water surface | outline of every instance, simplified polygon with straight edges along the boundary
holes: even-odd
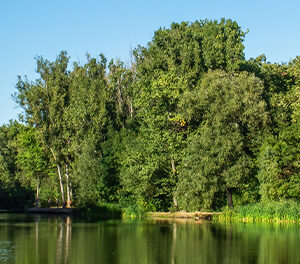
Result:
[[[39,263],[45,264],[50,263],[80,263],[84,264],[101,263],[190,263],[269,263],[275,264],[300,263],[300,226],[295,224],[219,224],[197,221],[170,221],[164,220],[156,221],[152,220],[142,221],[111,220],[107,221],[90,221],[67,217],[39,216],[19,214],[0,214],[0,263],[26,263],[30,264]]]

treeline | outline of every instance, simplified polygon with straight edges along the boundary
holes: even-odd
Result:
[[[120,61],[108,62],[102,54],[97,58],[87,57],[87,62],[83,65],[75,63],[70,67],[67,52],[61,52],[53,62],[37,57],[37,71],[39,78],[33,82],[19,76],[14,99],[23,110],[20,123],[13,122],[0,128],[0,167],[2,206],[8,201],[23,197],[18,203],[33,203],[35,199],[46,205],[57,199],[63,204],[90,207],[113,203],[133,211],[198,210],[219,208],[267,200],[300,200],[300,125],[300,56],[287,64],[267,63],[264,55],[249,60],[245,60],[243,42],[246,35],[235,21],[222,19],[218,21],[197,21],[193,23],[173,23],[169,29],[158,29],[146,47],[138,46],[133,52],[133,61],[129,67]]]

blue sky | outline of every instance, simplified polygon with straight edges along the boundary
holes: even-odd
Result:
[[[11,97],[15,90],[17,75],[27,75],[30,81],[36,78],[34,57],[40,55],[52,61],[61,50],[66,50],[71,57],[72,61],[85,61],[85,55],[88,51],[93,57],[103,52],[108,59],[119,58],[128,62],[130,58],[130,50],[134,48],[139,44],[146,45],[151,39],[155,30],[161,27],[168,27],[172,22],[191,21],[202,19],[219,19],[223,17],[237,21],[244,31],[249,30],[244,43],[246,58],[255,57],[263,53],[267,56],[267,60],[271,62],[288,62],[300,53],[300,24],[299,20],[300,8],[300,1],[296,0],[279,1],[275,0],[254,0],[250,1],[236,0],[219,1],[185,0],[154,0],[150,1],[118,0],[84,0],[59,0],[44,1],[38,0],[14,0],[10,1],[1,1],[0,8],[0,117],[0,125],[17,118],[18,109]]]

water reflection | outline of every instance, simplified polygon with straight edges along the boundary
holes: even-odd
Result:
[[[0,263],[64,263],[173,263],[273,263],[300,263],[299,249],[300,245],[300,229],[298,225],[244,224],[216,224],[197,221],[134,221],[103,221],[88,223],[67,217],[25,216],[17,215],[0,215]]]
[[[0,263],[7,263],[13,260],[14,256],[14,248],[13,244],[9,241],[1,241],[0,244]]]

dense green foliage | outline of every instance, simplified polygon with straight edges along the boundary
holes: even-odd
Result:
[[[191,123],[196,116],[199,127],[189,138],[183,161],[178,184],[180,195],[179,195],[185,208],[192,210],[197,210],[200,204],[202,208],[209,208],[217,206],[219,202],[219,197],[225,190],[230,195],[233,190],[243,188],[252,181],[253,173],[251,175],[253,164],[253,152],[261,136],[261,134],[266,127],[268,118],[265,103],[262,98],[263,87],[260,80],[255,77],[244,72],[239,74],[231,75],[224,72],[213,71],[209,73],[202,78],[202,82],[198,89],[188,96],[190,113],[189,112]]]
[[[17,164],[17,154],[18,154],[15,142],[17,136],[23,127],[16,122],[11,122],[7,125],[3,125],[0,129],[0,198],[0,208],[21,208],[29,205],[34,202],[34,196],[31,190],[31,188],[26,186],[24,187],[18,179],[19,172]]]
[[[299,200],[300,160],[300,57],[296,58],[288,64],[277,64],[267,63],[263,55],[255,59],[245,60],[243,42],[245,34],[235,21],[223,19],[219,21],[204,20],[191,23],[173,23],[169,29],[159,29],[146,47],[137,47],[133,52],[134,61],[128,67],[120,61],[107,62],[103,54],[96,58],[87,57],[86,64],[70,63],[66,52],[61,52],[55,61],[51,62],[41,57],[37,57],[37,71],[39,78],[33,82],[19,76],[14,99],[23,109],[22,124],[14,123],[1,127],[0,142],[0,172],[1,196],[7,193],[16,198],[15,188],[23,188],[21,194],[31,195],[36,190],[36,197],[44,206],[58,200],[64,205],[73,204],[82,208],[96,208],[105,204],[119,204],[129,214],[147,211],[219,209],[227,205],[231,207],[261,201]]]

